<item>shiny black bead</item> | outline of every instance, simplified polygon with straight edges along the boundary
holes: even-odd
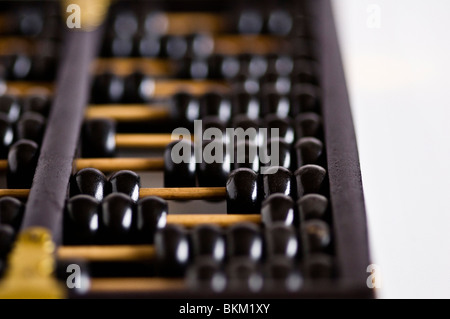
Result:
[[[191,251],[188,234],[185,229],[177,225],[172,225],[168,224],[165,228],[158,230],[155,236],[155,245],[158,275],[170,277],[175,276],[175,277],[184,275],[191,259]]]
[[[115,192],[123,193],[129,196],[135,202],[139,200],[140,180],[140,176],[134,172],[129,170],[122,170],[115,173],[109,177],[108,186],[110,193],[117,193]]]
[[[267,25],[267,29],[269,33],[279,36],[285,36],[289,35],[292,29],[293,25],[293,18],[287,10],[279,9],[280,10],[275,10],[270,13],[268,18]]]
[[[9,120],[5,114],[0,114],[0,158],[4,159],[7,158],[9,150],[14,140],[14,132],[13,125]]]
[[[208,142],[204,142],[202,150],[203,157],[201,162],[197,164],[197,174],[198,182],[200,187],[224,187],[226,183],[231,170],[230,155],[227,151],[226,145],[219,139]]]
[[[308,253],[322,252],[329,246],[331,242],[331,238],[330,229],[328,225],[323,221],[315,219],[313,219],[305,222],[303,226],[306,237],[306,244]]]
[[[0,224],[9,225],[15,229],[16,233],[19,229],[23,218],[24,210],[24,205],[21,201],[16,198],[7,196],[0,198]]]
[[[203,118],[202,119],[202,127],[203,139],[205,142],[214,141],[225,143],[228,143],[228,137],[226,133],[226,125],[218,117],[214,116],[208,116]],[[220,137],[219,131],[222,133]]]
[[[64,217],[64,240],[66,244],[92,244],[96,242],[99,226],[99,219],[100,201],[89,195],[78,195],[69,199],[66,206],[66,211]]]
[[[232,104],[233,111],[233,115],[242,114],[246,116],[251,120],[257,120],[260,115],[260,104],[258,98],[253,94],[244,91],[240,91],[233,95]]]
[[[44,116],[38,113],[32,112],[25,112],[21,117],[16,124],[16,139],[26,139],[31,140],[37,143],[37,144],[41,144],[45,132],[46,124],[46,120]]]
[[[166,148],[164,154],[164,187],[195,187],[196,183],[196,168],[193,143],[187,140],[181,140],[170,143]]]
[[[252,78],[260,78],[266,74],[268,67],[268,63],[267,59],[263,56],[248,54],[239,54],[240,66],[240,74]]]
[[[204,58],[209,56],[213,54],[214,48],[215,43],[213,37],[208,34],[193,34],[188,36],[187,35],[188,51],[189,55],[195,57],[200,58]]]
[[[208,291],[217,292],[221,292],[225,290],[227,283],[227,279],[225,274],[222,270],[219,264],[212,260],[208,258],[202,258],[196,260],[188,269],[186,276],[187,286],[192,289],[203,292]]]
[[[293,225],[295,221],[295,217],[294,202],[291,197],[279,193],[271,195],[262,202],[261,214],[261,218],[264,225],[268,226],[277,223],[282,223],[287,226]]]
[[[292,111],[292,115],[296,115],[300,113],[309,112],[314,112],[320,114],[320,96],[317,87],[313,85],[307,84],[296,84],[292,89],[291,97]]]
[[[288,76],[293,72],[294,68],[294,62],[292,58],[288,55],[271,54],[268,56],[269,70],[269,71],[279,76]]]
[[[32,94],[34,95],[30,95],[23,98],[23,109],[24,113],[29,111],[38,113],[46,117],[49,115],[51,104],[51,99],[48,95],[44,94]]]
[[[260,166],[260,160],[258,156],[258,148],[257,144],[250,141],[239,141],[235,144],[234,153],[234,163],[233,168],[236,170],[242,168],[247,168],[252,170],[255,172],[259,172]]]
[[[169,35],[165,35],[161,37],[161,45],[162,51],[161,53],[162,57],[167,57],[171,59],[181,59],[187,56],[188,50],[188,43],[186,38],[182,36]]]
[[[258,183],[258,175],[253,170],[246,168],[241,168],[231,172],[226,185],[227,211],[228,214],[258,214],[260,205],[260,191]]]
[[[198,80],[203,79],[207,79],[209,75],[209,65],[207,59],[197,58],[192,58],[186,57],[180,61],[177,73],[178,77],[184,79],[193,79]]]
[[[310,112],[306,112],[298,115],[295,119],[295,125],[294,123],[296,134],[296,139],[298,140],[304,137],[314,137],[319,138],[322,134],[321,130],[322,128],[322,121],[321,116],[315,113]]]
[[[106,195],[106,182],[107,184],[106,176],[100,171],[94,168],[84,168],[76,173],[71,179],[70,188],[70,196],[75,196],[81,194],[89,195],[95,198],[101,202]]]
[[[295,146],[296,151],[297,163],[297,167],[300,167],[304,165],[313,164],[319,164],[324,150],[323,143],[319,140],[313,137],[306,137],[299,139]]]
[[[168,30],[169,25],[169,21],[168,17],[165,12],[155,11],[151,11],[145,14],[143,26],[144,24],[144,31],[146,34],[155,35],[159,35],[166,34]]]
[[[13,96],[7,95],[2,95],[4,96],[0,96],[0,113],[1,113],[5,114],[10,122],[15,122],[19,119],[21,112],[22,107],[17,98]]]
[[[37,36],[41,33],[44,28],[45,18],[43,12],[39,10],[34,10],[31,8],[24,8],[16,13],[16,17],[18,24],[18,30],[20,34],[27,36]]]
[[[15,239],[16,234],[14,230],[11,226],[1,224],[0,227],[0,258],[4,258],[7,256],[11,249]]]
[[[8,156],[7,185],[8,188],[19,189],[27,189],[31,188],[32,183],[39,155],[39,146],[35,142],[28,140],[19,140],[11,146]]]
[[[137,37],[137,47],[136,52],[137,50],[137,55],[143,57],[154,58],[158,57],[161,53],[161,44],[160,37],[155,35],[148,34],[141,37]]]
[[[237,129],[242,129],[245,134],[244,138],[239,139],[239,136],[236,136],[235,140],[236,144],[240,142],[249,142],[255,145],[259,145],[261,141],[262,137],[259,130],[261,125],[259,119],[252,119],[245,115],[241,114],[234,116],[231,127],[233,127],[236,135],[240,131]],[[231,140],[231,135],[230,138]]]
[[[109,34],[106,34],[105,37],[102,48],[102,56],[111,57],[128,57],[132,55],[133,49],[133,45],[134,45],[132,37],[118,37],[114,32],[109,32]]]
[[[269,138],[277,137],[284,140],[286,143],[290,144],[294,142],[295,137],[294,130],[292,126],[291,121],[287,118],[281,118],[274,114],[270,114],[265,117],[265,122]],[[271,129],[278,130],[278,135],[274,136]]]
[[[125,88],[124,85],[124,80],[122,77],[115,74],[111,72],[104,72],[106,73],[99,74],[94,77],[93,83],[91,91],[91,102],[99,104],[108,103],[120,103],[123,97]]]
[[[207,257],[217,263],[221,263],[225,258],[226,252],[226,248],[224,235],[221,228],[217,226],[213,225],[204,224],[194,227],[191,232],[192,251],[193,257],[197,259],[200,257]]]
[[[263,92],[261,99],[262,99],[263,113],[265,115],[270,114],[274,114],[280,118],[284,118],[288,117],[291,111],[291,104],[288,96],[280,94],[272,89],[267,91]]]
[[[289,169],[292,167],[293,163],[291,152],[291,146],[283,140],[278,138],[271,138],[268,142],[263,144],[259,149],[259,153],[261,165],[261,172],[265,171],[268,167],[275,166],[280,166]]]
[[[172,96],[171,105],[171,117],[178,127],[184,127],[188,129],[193,129],[193,122],[199,118],[200,114],[200,108],[198,99],[189,93],[183,92],[179,92]]]
[[[147,75],[137,71],[126,76],[124,80],[124,95],[123,99],[124,103],[148,103],[153,95],[154,89],[154,80]]]
[[[293,260],[297,258],[301,250],[300,243],[296,232],[294,227],[288,226],[281,222],[278,222],[267,227],[265,231],[266,256],[270,261],[279,257],[284,257]]]
[[[124,38],[130,38],[134,36],[138,30],[138,19],[135,13],[131,11],[119,11],[113,18],[113,27],[115,32],[119,37]]]
[[[305,272],[307,277],[313,279],[328,279],[333,278],[335,274],[334,263],[333,258],[328,255],[320,253],[316,253],[310,255],[305,261]]]
[[[228,258],[237,257],[244,257],[256,262],[260,261],[262,259],[264,250],[262,237],[261,233],[259,229],[255,224],[247,223],[239,223],[228,227],[226,234],[226,242],[227,254]]]
[[[152,244],[154,240],[154,236],[157,231],[158,230],[166,227],[168,211],[168,205],[166,201],[159,197],[149,196],[142,199],[138,201],[137,206],[137,226],[136,224],[139,240],[140,242]]]
[[[283,167],[277,166],[272,166],[267,170],[263,176],[263,193],[265,198],[273,194],[280,193],[289,196],[295,196],[295,190],[292,173],[287,169]]]
[[[107,243],[118,244],[128,243],[130,241],[135,222],[134,201],[128,196],[122,193],[113,193],[104,198],[102,204],[100,224],[100,229],[103,241]]]
[[[220,55],[213,55],[208,58],[209,70],[209,78],[214,79],[233,79],[239,74],[240,70],[240,62],[238,58],[234,56]]]
[[[217,92],[210,92],[203,95],[200,99],[200,113],[201,117],[212,116],[216,116],[224,123],[228,123],[232,115],[231,104],[230,100],[222,94]]]
[[[115,136],[116,134],[116,125],[115,121],[107,119],[89,119],[84,122],[82,134],[82,156],[86,158],[97,158],[114,157],[116,148]]]
[[[228,286],[231,291],[240,292],[248,292],[246,291],[254,292],[258,292],[262,290],[264,282],[263,274],[257,263],[247,258],[238,257],[234,257],[227,262],[226,273],[228,280]]]
[[[321,194],[323,184],[325,180],[326,175],[326,171],[323,167],[315,165],[305,165],[298,169],[294,174],[296,178],[297,186],[297,194],[299,199],[306,194],[317,193]]]
[[[262,31],[264,23],[264,19],[262,14],[259,10],[251,9],[246,9],[241,12],[238,19],[237,29],[238,33],[245,34],[258,34]]]
[[[18,54],[13,56],[11,65],[10,74],[11,77],[16,80],[24,80],[28,78],[30,74],[30,71],[32,67],[32,62],[30,57],[26,55],[22,54]]]
[[[309,194],[303,196],[297,203],[298,210],[300,215],[302,219],[315,219],[315,218],[319,219],[323,218],[327,210],[328,206],[328,200],[325,196],[317,194]]]
[[[284,290],[290,292],[294,292],[298,291],[303,287],[304,279],[302,274],[299,269],[290,259],[286,258],[277,257],[276,259],[271,259],[266,263],[264,268],[265,278],[264,286],[266,290],[270,291],[271,289]]]
[[[262,92],[267,91],[271,91],[283,96],[289,93],[291,89],[292,83],[292,82],[289,77],[283,76],[279,76],[278,74],[274,73],[268,73],[261,77],[260,80],[260,84],[261,90]]]

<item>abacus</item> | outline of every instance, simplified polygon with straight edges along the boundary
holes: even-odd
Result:
[[[70,2],[2,2],[0,24],[0,61],[4,71],[0,104],[0,168],[6,182],[0,194],[0,298],[199,298],[263,298],[372,298],[367,269],[370,264],[364,202],[356,141],[330,1],[168,1],[79,1],[81,17],[77,28],[77,6],[66,12]],[[226,133],[237,128],[255,130],[240,139]],[[210,150],[215,162],[196,156]]]

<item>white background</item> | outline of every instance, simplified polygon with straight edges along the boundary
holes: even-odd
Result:
[[[450,298],[450,80],[450,0],[334,0],[333,2],[350,95],[358,141],[365,193],[373,261],[382,268],[382,287],[378,292],[379,298]],[[374,3],[380,10],[380,28],[372,28],[373,24],[367,23],[374,11],[368,12]]]

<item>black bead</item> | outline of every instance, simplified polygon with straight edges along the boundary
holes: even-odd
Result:
[[[310,59],[305,59],[301,58],[295,60],[295,66],[293,71],[291,75],[292,81],[299,84],[306,83],[313,84],[317,85],[319,81],[318,80],[318,68],[317,63]]]
[[[88,263],[84,260],[80,259],[61,259],[56,262],[55,273],[56,278],[62,282],[66,284],[67,282],[70,286],[70,289],[68,289],[69,297],[70,299],[70,295],[82,295],[89,291],[91,284],[91,270]]]
[[[307,249],[308,253],[322,252],[330,245],[331,239],[330,229],[328,225],[323,221],[315,219],[305,221],[303,228],[306,236],[306,241]]]
[[[235,115],[242,114],[246,116],[251,120],[257,120],[260,115],[260,104],[258,98],[253,94],[243,91],[234,94],[232,102],[233,114]]]
[[[203,79],[207,79],[209,75],[209,64],[206,59],[198,58],[194,58],[186,57],[179,62],[177,73],[178,77],[184,79],[193,79],[198,80]]]
[[[202,127],[203,139],[206,143],[210,141],[215,141],[224,143],[228,143],[228,139],[226,131],[226,125],[218,117],[214,116],[209,116],[202,118]],[[218,133],[219,130],[221,133],[221,139]],[[207,130],[211,128],[215,130]]]
[[[109,177],[109,186],[110,193],[114,193],[118,192],[123,193],[129,196],[135,202],[139,200],[140,180],[140,176],[134,172],[129,170],[122,170],[115,173]]]
[[[228,286],[231,291],[240,292],[244,291],[257,292],[261,291],[263,287],[264,281],[263,275],[261,270],[255,262],[247,258],[235,257],[227,262],[226,272],[228,280]]]
[[[9,120],[5,114],[0,114],[0,158],[4,159],[7,158],[9,150],[14,140],[14,132],[13,125]]]
[[[204,154],[201,163],[197,163],[197,174],[198,182],[200,187],[225,187],[231,169],[230,160],[230,154],[228,154],[226,145],[219,139],[208,142],[204,142],[202,150]],[[208,158],[204,155],[211,156],[213,158]]]
[[[19,140],[11,146],[8,156],[7,186],[8,188],[19,189],[27,189],[31,188],[32,183],[39,155],[39,147],[35,142],[28,140]]]
[[[22,54],[18,54],[13,56],[11,65],[10,74],[11,77],[16,80],[24,80],[28,78],[30,74],[30,71],[32,67],[32,62],[30,57],[26,55]]]
[[[292,89],[291,97],[292,109],[292,115],[296,115],[300,113],[309,112],[314,112],[320,114],[320,98],[318,90],[316,86],[308,84],[296,84]]]
[[[293,225],[295,221],[295,217],[294,202],[291,197],[281,194],[272,194],[262,202],[261,214],[261,218],[264,225],[268,226],[277,223],[282,223],[287,226]]]
[[[291,103],[289,98],[285,95],[280,94],[272,89],[267,91],[263,92],[261,99],[263,108],[263,114],[265,115],[270,114],[274,114],[280,118],[284,118],[288,117],[291,111]]]
[[[264,75],[264,76],[260,78],[260,84],[261,90],[262,92],[266,91],[270,91],[278,94],[282,96],[283,96],[289,93],[291,89],[292,83],[291,79],[289,77],[283,76],[279,76],[278,74],[272,73],[268,73]]]
[[[211,116],[215,116],[219,118],[223,123],[228,123],[232,115],[231,104],[230,100],[222,94],[217,92],[210,92],[203,95],[200,99],[200,113],[201,117]]]
[[[16,198],[8,196],[0,197],[0,224],[10,225],[15,231],[19,230],[23,217],[24,211],[24,205],[21,201]]]
[[[38,113],[32,112],[25,112],[21,117],[16,124],[16,139],[26,139],[31,140],[37,143],[37,144],[41,144],[45,132],[46,124],[46,120],[44,116]]]
[[[124,103],[148,103],[153,95],[154,89],[154,80],[147,75],[138,71],[130,74],[125,77],[124,82],[125,87],[124,91],[124,95],[123,99]]]
[[[114,157],[116,148],[115,136],[116,134],[116,125],[115,121],[107,119],[89,119],[84,121],[82,136],[82,155],[86,158],[97,158]]]
[[[322,167],[315,165],[305,165],[298,169],[294,174],[296,178],[297,184],[297,193],[299,199],[306,194],[317,193],[321,194],[322,190],[322,186],[325,180],[326,174],[326,170]]]
[[[298,210],[300,215],[302,219],[306,219],[306,220],[315,218],[319,219],[323,218],[327,210],[328,206],[328,200],[325,196],[317,194],[309,194],[303,196],[297,203]]]
[[[248,54],[239,54],[240,66],[240,71],[241,75],[252,78],[260,78],[265,75],[268,68],[268,63],[267,59],[263,56]]]
[[[198,99],[189,93],[184,92],[180,92],[172,95],[171,108],[171,117],[177,126],[184,127],[188,129],[193,129],[193,122],[199,118],[200,114],[200,108]]]
[[[251,9],[246,9],[241,12],[238,19],[237,29],[238,33],[245,34],[258,34],[262,31],[264,23],[264,19],[262,14],[259,10]]]
[[[299,167],[310,164],[319,164],[323,153],[323,143],[319,140],[313,137],[304,137],[297,141],[296,145],[295,145],[297,161],[297,167]]]
[[[38,113],[46,117],[49,115],[51,104],[51,99],[48,95],[42,94],[32,94],[34,95],[30,95],[23,98],[23,111],[25,112],[29,111]]]
[[[129,38],[134,36],[138,30],[138,19],[134,12],[130,11],[119,11],[113,18],[113,24],[114,30],[117,35],[122,38]]]
[[[195,57],[200,58],[204,58],[209,56],[213,53],[214,47],[214,41],[213,37],[208,34],[193,34],[188,36],[187,35],[188,51],[189,55]]]
[[[216,292],[221,292],[225,290],[227,283],[227,279],[219,264],[213,260],[206,258],[202,258],[196,260],[189,268],[186,275],[187,286],[192,289],[203,292],[208,291]]]
[[[73,196],[80,194],[90,195],[101,202],[106,195],[106,182],[107,184],[106,176],[100,171],[94,168],[84,168],[76,173],[71,179],[70,188],[70,195]]]
[[[265,235],[266,253],[268,259],[271,260],[275,259],[279,257],[284,257],[293,260],[297,258],[301,250],[300,243],[294,227],[288,226],[281,222],[278,222],[267,227],[265,231]]]
[[[0,113],[1,113],[5,114],[10,122],[15,122],[19,119],[21,112],[21,105],[16,97],[15,97],[8,95],[2,95],[4,96],[0,96]]]
[[[316,253],[309,256],[305,261],[305,272],[307,277],[313,279],[329,279],[334,277],[335,270],[334,267],[334,262],[332,257],[328,255],[320,253]]]
[[[11,249],[15,239],[16,234],[14,230],[11,226],[1,224],[0,227],[0,258],[4,258],[7,256]]]
[[[286,143],[290,144],[294,142],[295,136],[294,131],[290,120],[286,118],[281,118],[274,114],[270,114],[265,117],[266,128],[269,138],[277,138],[283,139]],[[272,129],[278,130],[278,135],[273,137],[272,133]]]
[[[315,113],[311,112],[307,112],[298,115],[295,119],[295,125],[294,123],[296,134],[296,139],[298,140],[304,137],[314,137],[319,138],[322,134],[321,130],[322,128],[322,121],[321,116]]]
[[[217,263],[221,263],[225,258],[226,252],[226,248],[224,235],[221,228],[217,226],[213,225],[204,224],[195,227],[191,232],[192,251],[193,257],[197,259],[200,257],[207,257]]]
[[[166,201],[159,197],[149,196],[142,199],[138,201],[137,206],[137,226],[136,224],[139,240],[140,242],[145,243],[153,243],[155,233],[160,229],[166,227],[167,218],[168,212],[168,205]]]
[[[240,70],[240,62],[238,58],[234,56],[218,55],[213,55],[208,58],[209,70],[209,78],[214,79],[233,79],[239,74]]]
[[[271,54],[273,55],[269,55],[268,59],[269,63],[269,71],[280,76],[287,76],[291,74],[293,72],[294,68],[294,62],[291,56],[287,55]]]
[[[122,77],[115,74],[111,72],[104,72],[106,73],[99,74],[94,77],[93,83],[91,91],[91,102],[99,104],[108,103],[121,103],[124,93],[124,80]]]
[[[168,224],[165,228],[158,230],[155,236],[155,245],[157,265],[157,271],[159,275],[171,277],[174,276],[183,276],[189,264],[191,252],[188,235],[184,228],[177,225],[172,225]]]
[[[236,170],[242,168],[247,168],[252,170],[255,172],[259,172],[260,166],[260,160],[258,156],[258,145],[250,141],[239,141],[235,144],[234,151],[234,163],[233,168]]]
[[[264,270],[266,279],[264,285],[265,289],[269,291],[272,289],[283,290],[290,292],[294,292],[298,291],[303,287],[304,279],[302,274],[299,269],[290,259],[277,257],[276,259],[272,259],[267,262]]]
[[[89,195],[78,195],[69,199],[67,203],[66,210],[64,217],[64,240],[66,244],[92,244],[96,242],[99,226],[99,215],[100,201]]]
[[[260,144],[262,138],[260,134],[260,122],[256,119],[252,119],[245,115],[242,114],[234,116],[232,124],[236,136],[239,131],[238,129],[242,129],[244,134],[246,132],[244,139],[239,139],[237,135],[234,143],[244,142],[248,142],[254,144],[255,146]],[[230,139],[232,138],[230,135]]]
[[[228,258],[237,257],[244,257],[256,262],[260,261],[262,259],[264,250],[262,236],[259,229],[255,224],[247,223],[238,223],[228,228],[226,234],[226,238],[227,254]]]
[[[259,149],[259,154],[261,165],[261,173],[267,169],[272,166],[280,166],[290,170],[293,165],[293,161],[291,153],[291,149],[290,145],[283,140],[278,138],[271,138],[268,142],[263,144]]]
[[[58,67],[58,57],[53,55],[49,55],[44,53],[45,54],[37,54],[31,57],[31,68],[29,74],[30,80],[41,81],[54,81],[55,79]]]
[[[162,57],[167,57],[171,59],[181,59],[187,56],[188,50],[188,46],[187,39],[182,36],[169,35],[165,35],[161,37],[161,45],[162,51],[161,53]]]
[[[293,181],[293,176],[291,172],[287,169],[283,167],[277,166],[271,166],[263,175],[263,193],[265,198],[273,194],[280,193],[289,196],[295,196],[295,189]]]
[[[100,229],[102,236],[102,240],[107,243],[118,244],[128,243],[130,241],[135,220],[134,211],[134,201],[128,196],[122,193],[114,193],[107,196],[103,201],[102,205]]]
[[[149,34],[141,37],[137,37],[137,55],[143,57],[154,58],[158,57],[161,53],[161,43],[160,38],[161,37]]]
[[[164,187],[195,187],[196,183],[196,167],[194,153],[194,148],[192,142],[185,140],[181,140],[170,143],[166,148],[164,154]],[[174,156],[173,159],[172,152]]]
[[[279,36],[284,36],[289,35],[292,29],[293,25],[293,19],[290,13],[286,10],[278,9],[280,10],[275,10],[270,13],[268,18],[267,25],[267,29],[269,33]]]
[[[243,168],[232,171],[226,184],[227,212],[229,214],[258,214],[260,206],[260,191],[258,183],[258,176],[252,169]]]

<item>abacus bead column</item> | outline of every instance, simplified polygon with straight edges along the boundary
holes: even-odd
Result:
[[[221,229],[214,225],[203,224],[195,227],[191,232],[192,252],[193,256],[197,259],[200,257],[207,257],[216,263],[220,263],[224,260],[225,256],[226,248],[224,235]]]
[[[299,168],[294,174],[296,178],[297,184],[297,194],[299,199],[306,194],[317,193],[321,193],[323,184],[325,180],[326,174],[326,170],[322,167],[315,165],[306,165]]]
[[[82,138],[82,156],[88,158],[95,158],[114,157],[116,146],[115,138],[116,130],[116,124],[114,121],[107,119],[89,119],[84,122]]]
[[[76,173],[72,178],[70,184],[70,195],[73,196],[81,194],[89,195],[95,198],[101,202],[106,195],[106,191],[105,187],[107,182],[106,177],[102,172],[97,169],[93,168],[84,168]]]
[[[227,151],[226,146],[222,141],[215,139],[214,141],[203,143],[203,158],[201,162],[197,164],[197,175],[200,188],[201,187],[225,187],[230,171],[230,156]]]
[[[110,176],[108,185],[110,193],[114,193],[118,192],[123,193],[129,196],[134,202],[138,201],[139,197],[140,183],[140,176],[134,172],[129,170],[123,170],[116,172]]]
[[[300,243],[294,227],[288,226],[284,224],[279,222],[271,225],[265,229],[266,249],[266,253],[268,260],[273,259],[276,257],[285,257],[292,260],[297,258],[301,250]]]
[[[292,180],[293,178],[292,173],[287,169],[283,167],[277,166],[273,166],[268,169],[263,176],[263,190],[265,198],[273,194],[280,193],[289,196],[294,196],[295,192],[294,184]]]
[[[22,220],[24,212],[24,204],[19,200],[13,197],[6,196],[1,198],[0,199],[0,224],[4,224],[9,225],[15,229],[15,232],[19,230]]]
[[[192,142],[185,140],[181,140],[170,143],[166,148],[164,155],[164,183],[165,187],[195,187],[196,181],[196,166],[194,154],[194,148]]]
[[[22,108],[19,102],[16,97],[8,95],[2,95],[4,96],[0,96],[0,113],[1,113],[5,114],[10,122],[16,122],[19,118],[21,112],[21,108]]]
[[[16,234],[14,230],[11,226],[7,225],[1,225],[0,223],[0,259],[2,259],[6,257],[11,249],[15,238]]]
[[[299,140],[295,145],[297,160],[297,167],[300,167],[304,165],[311,164],[318,164],[321,159],[323,152],[323,143],[319,140],[313,137],[304,137]]]
[[[297,203],[298,210],[300,215],[302,219],[309,220],[307,219],[319,218],[317,219],[323,218],[327,210],[328,204],[328,200],[325,196],[318,194],[309,194],[302,197]]]
[[[226,234],[227,254],[229,258],[236,257],[243,257],[248,259],[254,262],[257,262],[261,260],[263,256],[263,240],[259,229],[256,225],[249,223],[239,223],[229,227]]]
[[[66,211],[64,217],[64,239],[67,244],[91,244],[96,241],[99,227],[99,214],[100,202],[92,196],[86,195],[78,195],[73,197],[67,202]]]
[[[8,156],[8,152],[14,140],[14,134],[13,125],[9,120],[6,115],[2,114],[0,114],[0,158],[4,159]]]
[[[7,188],[18,189],[24,189],[31,188],[32,183],[37,164],[39,152],[39,147],[35,142],[28,140],[20,140],[12,145],[8,154],[7,184]]]
[[[233,171],[230,175],[226,185],[227,213],[230,214],[258,214],[260,205],[260,191],[258,183],[258,175],[250,169],[245,168],[241,168]]]
[[[16,125],[16,139],[28,139],[33,141],[39,144],[41,143],[44,135],[46,124],[46,120],[44,116],[38,113],[32,112],[25,112],[18,121]]]
[[[135,219],[134,206],[133,200],[128,196],[122,193],[114,193],[107,196],[103,201],[102,205],[100,229],[102,234],[102,238],[105,242],[114,244],[125,243],[129,242]]]
[[[265,226],[269,226],[275,223],[282,223],[287,226],[293,225],[295,221],[295,217],[294,202],[291,197],[281,194],[277,193],[270,196],[263,201],[262,206],[261,213],[261,217],[262,221]]]
[[[177,225],[172,225],[168,224],[165,228],[158,230],[155,236],[155,244],[158,272],[161,275],[170,277],[175,276],[182,276],[185,272],[190,260],[191,250],[190,248],[188,235],[184,228]]]
[[[139,241],[145,243],[153,243],[155,233],[166,226],[168,210],[168,205],[166,201],[159,197],[149,196],[142,199],[138,201],[137,206],[137,224],[136,224],[138,236]]]
[[[328,247],[331,241],[330,228],[325,222],[320,220],[315,219],[313,220],[309,220],[305,222],[304,227],[306,238],[307,252],[310,253],[322,252]]]
[[[202,258],[195,261],[189,268],[186,275],[187,286],[192,289],[200,291],[205,291],[221,292],[225,289],[227,284],[227,280],[225,274],[218,263],[208,258]]]

